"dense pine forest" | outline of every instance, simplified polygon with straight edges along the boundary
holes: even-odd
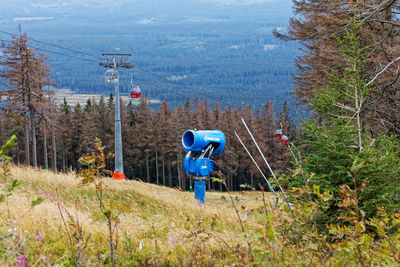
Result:
[[[5,186],[0,195],[1,224],[0,262],[27,266],[29,262],[82,266],[89,265],[190,266],[237,265],[260,266],[396,266],[400,264],[400,30],[400,4],[398,0],[370,1],[293,0],[295,16],[291,18],[287,31],[274,30],[275,37],[287,41],[298,41],[302,46],[302,53],[295,61],[297,72],[293,74],[298,104],[306,106],[312,113],[311,118],[295,124],[289,114],[291,108],[286,101],[276,112],[272,101],[264,101],[262,109],[254,109],[252,105],[222,107],[217,99],[186,98],[185,102],[171,108],[166,98],[157,110],[150,108],[148,95],[142,96],[139,105],[120,103],[125,174],[130,180],[116,181],[109,178],[113,165],[115,96],[102,97],[99,102],[90,99],[83,105],[55,104],[48,88],[53,84],[48,59],[28,44],[29,36],[21,30],[11,41],[2,45],[0,77],[7,89],[0,92],[0,143],[6,143],[1,149],[0,182]],[[221,155],[215,156],[216,168],[208,181],[208,199],[205,206],[195,202],[189,189],[194,178],[184,173],[182,164],[185,153],[181,145],[181,134],[188,129],[219,129],[226,135],[226,147]],[[257,162],[264,162],[240,121],[244,118],[278,178],[270,181],[273,189],[286,191],[289,197],[286,203],[268,192],[265,182],[271,177],[263,177],[235,136],[235,131],[244,140]],[[287,145],[273,136],[277,128],[290,138]],[[61,215],[58,221],[44,217],[48,213]],[[34,210],[35,214],[24,220],[23,216]]]
[[[286,102],[277,120],[271,101],[265,103],[263,111],[253,110],[251,106],[221,110],[217,100],[212,109],[207,100],[201,101],[187,99],[186,103],[173,110],[169,108],[167,100],[165,99],[157,112],[150,109],[145,96],[137,107],[131,104],[121,103],[121,115],[124,161],[124,168],[126,176],[131,179],[139,179],[149,182],[188,190],[192,180],[183,170],[182,164],[186,152],[182,149],[180,137],[186,129],[219,129],[225,133],[228,145],[225,152],[217,158],[217,166],[228,173],[229,185],[231,189],[237,190],[241,184],[248,184],[254,187],[261,182],[260,175],[234,135],[234,131],[247,135],[241,121],[242,116],[247,122],[271,164],[278,173],[283,173],[290,163],[287,147],[274,138],[275,128],[283,124],[285,133],[291,133],[292,138],[296,137],[296,125],[291,123],[288,115],[289,109]],[[20,117],[12,117],[4,119],[1,124],[3,143],[10,134],[16,134],[19,140],[18,145],[11,152],[16,163],[44,167],[48,166],[59,171],[79,170],[81,167],[77,160],[83,155],[94,152],[94,140],[96,136],[103,141],[106,152],[114,152],[114,103],[112,94],[109,98],[101,98],[99,104],[89,98],[85,106],[78,105],[71,107],[66,102],[52,114],[54,120],[43,119],[38,121],[35,128],[36,148],[32,147],[31,136],[28,144],[24,138],[25,120]],[[113,169],[114,162],[112,158],[107,164],[108,169]],[[256,156],[256,148],[252,146],[251,151]],[[213,189],[221,189],[219,184],[217,188],[211,185]],[[28,148],[30,153],[24,153]],[[32,157],[27,158],[26,154]]]
[[[271,101],[265,103],[263,110],[253,110],[252,105],[235,108],[228,107],[221,111],[218,99],[211,105],[207,99],[201,101],[197,98],[187,100],[172,111],[165,99],[157,111],[151,109],[146,95],[137,107],[130,102],[121,104],[122,113],[121,117],[124,161],[124,168],[126,177],[188,190],[193,180],[183,170],[182,163],[185,153],[180,143],[181,134],[188,129],[219,129],[225,133],[228,143],[226,152],[216,160],[222,171],[227,171],[230,189],[238,190],[241,184],[248,184],[253,187],[259,184],[261,176],[234,135],[234,131],[244,132],[240,122],[242,117],[247,121],[275,170],[280,174],[291,165],[287,148],[274,139],[274,130],[283,126],[283,131],[294,140],[297,134],[295,125],[289,117],[289,108],[286,101],[278,118]],[[112,94],[107,98],[101,98],[98,104],[94,99],[88,99],[85,105],[70,106],[66,101],[61,105],[54,104],[52,98],[54,92],[47,90],[47,85],[54,84],[49,80],[50,70],[44,56],[28,46],[29,37],[24,33],[20,33],[5,49],[6,61],[0,63],[5,67],[2,76],[7,79],[12,88],[1,93],[5,99],[0,127],[1,131],[0,140],[4,142],[9,135],[16,134],[19,145],[12,150],[15,163],[52,168],[57,171],[79,170],[81,167],[77,160],[84,154],[94,153],[94,137],[101,138],[107,151],[112,153],[114,149],[114,99]],[[221,189],[221,184],[216,188],[209,182],[209,188]],[[113,170],[113,161],[110,160],[108,167]]]

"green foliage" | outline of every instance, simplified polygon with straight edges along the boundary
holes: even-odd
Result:
[[[354,160],[349,174],[359,178],[358,187],[365,182],[365,187],[360,188],[362,191],[359,197],[362,209],[369,215],[376,214],[378,208],[383,207],[389,212],[394,212],[399,210],[400,198],[399,191],[400,193],[400,151],[399,144],[395,136],[389,136],[381,135],[374,139],[367,140],[371,143],[360,152]]]
[[[10,183],[6,181],[9,179],[7,179],[10,174],[9,161],[10,163],[11,157],[7,156],[7,154],[14,145],[15,147],[16,138],[15,134],[1,147],[0,152],[0,175],[1,183],[4,183],[4,187],[2,191],[2,193],[0,193],[0,203],[4,201],[6,197],[11,195],[15,188],[19,186],[22,183],[16,179],[15,179]]]
[[[224,179],[219,178],[215,177],[211,177],[211,181],[213,182],[220,183],[224,183],[225,182]]]
[[[32,201],[31,203],[31,207],[32,207],[36,206],[40,204],[45,200],[41,197],[37,198],[37,199]]]
[[[351,22],[343,40],[338,38],[337,43],[347,65],[340,74],[331,74],[331,81],[326,89],[316,94],[312,103],[315,110],[324,120],[320,123],[309,121],[303,122],[304,136],[299,151],[303,158],[295,163],[300,171],[293,171],[292,186],[317,185],[333,193],[333,197],[329,202],[329,207],[318,212],[316,219],[321,230],[326,224],[341,221],[348,223],[350,217],[357,221],[361,218],[371,218],[376,215],[379,206],[391,213],[398,211],[400,202],[400,197],[398,193],[400,189],[400,150],[397,138],[388,136],[382,134],[374,138],[369,134],[368,127],[362,119],[366,114],[363,105],[368,94],[372,90],[362,76],[365,57],[369,47],[360,47],[359,23]],[[346,215],[339,216],[339,210],[346,208]]]
[[[6,144],[1,147],[0,152],[0,158],[6,160],[4,161],[8,161],[12,159],[10,157],[6,155],[9,151],[11,148],[15,146],[16,139],[17,139],[15,135],[13,135],[6,143]]]
[[[335,119],[318,125],[314,122],[310,121],[303,123],[304,131],[304,138],[301,143],[308,145],[303,149],[304,165],[306,170],[310,175],[314,174],[311,182],[333,191],[337,193],[338,186],[345,183],[349,183],[351,179],[348,175],[348,171],[354,160],[357,150],[354,136],[357,131],[354,126],[345,124],[343,119]]]
[[[87,185],[93,183],[96,189],[96,194],[100,210],[107,221],[110,252],[110,260],[111,266],[115,266],[115,259],[116,249],[118,242],[118,232],[116,232],[117,227],[120,222],[119,217],[120,213],[118,203],[113,200],[104,193],[112,190],[103,184],[103,179],[105,174],[111,174],[111,172],[105,169],[106,165],[106,158],[108,157],[112,157],[112,154],[105,155],[103,151],[104,148],[100,139],[96,137],[95,142],[96,152],[89,155],[84,155],[78,160],[81,165],[89,167],[86,169],[82,169],[80,175],[83,178],[81,183]]]
[[[314,95],[312,102],[312,106],[319,115],[331,118],[347,118],[351,120],[355,113],[359,113],[363,103],[368,94],[373,89],[367,83],[363,77],[364,67],[367,62],[366,59],[369,46],[360,47],[360,28],[363,24],[357,24],[356,21],[349,23],[349,29],[346,29],[346,35],[342,38],[336,38],[338,47],[343,57],[346,65],[340,74],[334,73],[329,74],[328,87]]]

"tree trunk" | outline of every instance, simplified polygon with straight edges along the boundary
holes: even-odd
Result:
[[[20,159],[19,146],[17,141],[16,146],[16,151],[17,163],[19,166],[20,162]]]
[[[251,179],[250,184],[251,182],[251,187],[254,188],[254,176],[252,171],[250,175],[250,181]]]
[[[176,165],[177,166],[178,180],[178,185],[181,190],[182,190],[182,186],[181,175],[180,169],[179,158],[178,161]]]
[[[36,140],[35,117],[34,113],[32,109],[30,109],[31,125],[32,143],[32,161],[33,167],[37,168],[37,144]]]
[[[177,162],[178,170],[178,174],[180,178],[179,177],[180,182],[180,186],[181,190],[185,191],[186,189],[186,173],[183,171],[182,173],[183,167],[181,164],[183,164],[183,160],[181,160],[181,156],[179,152],[178,155],[178,164]]]
[[[168,161],[168,175],[169,187],[172,187],[172,174],[171,165],[171,161]]]
[[[228,173],[226,177],[226,182],[228,190],[229,192],[231,189],[231,183],[230,176],[230,172],[228,169]]]
[[[164,187],[166,184],[165,169],[165,157],[163,154],[162,159],[162,168],[163,182]]]
[[[159,177],[158,162],[158,157],[157,146],[156,149],[156,163],[155,161],[156,165],[156,180],[158,186],[159,184]]]
[[[62,164],[63,172],[67,171],[66,170],[66,162],[65,153],[63,153],[62,156]]]
[[[146,160],[145,158],[146,162],[146,179],[149,184],[150,182],[150,178],[149,169],[148,154],[148,150],[146,150]]]
[[[362,144],[362,137],[361,133],[362,131],[361,127],[360,110],[360,105],[361,107],[362,103],[363,102],[359,103],[358,90],[358,85],[357,87],[356,82],[355,80],[354,93],[355,106],[356,114],[356,119],[358,135],[358,149],[360,153],[363,149]],[[353,71],[355,72],[357,69],[357,67],[355,63],[353,66]]]
[[[392,21],[393,14],[392,9],[393,5],[394,4],[390,5],[385,9],[385,20],[390,21]]]
[[[233,191],[233,178],[232,171],[229,171],[229,190],[232,191]]]
[[[48,168],[48,160],[47,143],[47,137],[46,124],[47,123],[43,122],[43,147],[44,165],[47,170]]]
[[[30,141],[29,120],[30,119],[26,118],[25,129],[25,164],[29,166],[30,164]]]
[[[51,126],[52,142],[52,168],[54,172],[57,172],[57,168],[56,155],[56,140],[55,129],[54,125]]]
[[[182,177],[182,190],[185,191],[186,191],[186,173],[185,172],[181,173],[183,174]]]

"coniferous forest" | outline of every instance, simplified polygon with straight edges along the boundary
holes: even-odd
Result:
[[[108,178],[114,169],[114,96],[102,97],[99,102],[89,98],[84,105],[55,104],[48,86],[53,85],[48,59],[28,44],[29,36],[21,30],[8,44],[2,44],[0,77],[8,89],[0,92],[0,144],[6,143],[0,150],[1,166],[0,181],[5,185],[0,197],[1,220],[9,226],[1,228],[0,261],[25,266],[34,261],[44,265],[59,264],[80,266],[89,265],[216,266],[231,265],[268,266],[291,265],[312,266],[395,266],[400,264],[400,21],[400,4],[398,0],[370,1],[293,0],[295,16],[291,18],[287,32],[274,29],[274,37],[287,41],[298,41],[303,49],[295,61],[297,72],[293,74],[298,104],[306,106],[313,114],[298,125],[290,115],[290,107],[286,101],[279,111],[274,110],[273,101],[265,101],[261,110],[249,105],[223,107],[216,99],[186,98],[185,102],[171,108],[166,98],[156,111],[150,107],[148,95],[143,95],[139,104],[121,103],[124,172],[129,181],[114,181]],[[193,177],[185,173],[182,166],[185,153],[181,144],[181,134],[188,129],[219,129],[226,135],[226,147],[222,154],[215,157],[215,170],[207,182],[207,206],[189,200]],[[264,178],[236,137],[237,132],[257,162],[264,162],[242,123],[243,117],[278,179],[274,180],[267,170]],[[42,210],[34,210],[41,216],[32,216],[24,224],[35,240],[23,234],[23,213],[15,203],[26,201],[28,212],[46,200],[44,207],[61,217],[54,228]],[[288,144],[274,137],[278,128],[289,138]],[[288,195],[276,196],[275,192],[286,191]],[[32,194],[41,196],[29,203]],[[40,228],[40,223],[47,224],[48,229]],[[269,178],[272,186],[265,185]]]
[[[230,190],[237,190],[241,184],[257,185],[260,181],[261,176],[234,135],[234,131],[246,133],[241,121],[242,116],[251,127],[273,167],[278,173],[282,173],[290,164],[287,148],[274,139],[275,128],[282,127],[284,132],[294,140],[297,134],[296,127],[289,117],[289,108],[286,101],[283,106],[278,118],[270,101],[265,103],[263,110],[253,110],[252,105],[236,108],[228,107],[221,111],[218,100],[210,104],[207,99],[200,102],[198,98],[188,99],[172,111],[168,104],[168,100],[164,100],[157,112],[150,108],[148,99],[145,95],[136,107],[131,103],[121,103],[121,116],[124,162],[124,173],[129,178],[188,190],[193,180],[182,170],[182,164],[185,153],[181,145],[180,139],[183,132],[188,129],[219,129],[225,133],[228,143],[226,151],[216,160],[222,163],[216,165],[227,170]],[[57,171],[79,170],[82,166],[77,161],[84,154],[94,153],[94,140],[96,136],[103,141],[106,151],[114,152],[114,98],[112,94],[107,98],[102,97],[98,103],[93,99],[88,99],[85,105],[70,106],[66,101],[58,106],[52,102],[53,91],[46,90],[52,83],[49,79],[49,69],[44,57],[28,46],[28,36],[22,32],[6,49],[7,60],[1,63],[5,67],[2,76],[8,79],[11,89],[1,92],[5,100],[1,124],[1,140],[5,141],[8,136],[15,134],[18,139],[18,145],[12,152],[16,163],[51,168]],[[109,169],[113,169],[113,159],[107,162]]]

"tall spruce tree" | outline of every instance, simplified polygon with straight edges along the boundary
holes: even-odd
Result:
[[[360,41],[360,30],[362,25],[355,22],[350,23],[345,36],[337,39],[337,45],[341,52],[345,65],[340,74],[331,74],[327,87],[315,95],[312,104],[317,113],[325,118],[320,124],[313,121],[308,121],[303,124],[304,130],[304,138],[302,148],[304,160],[303,167],[309,178],[311,184],[318,185],[333,192],[334,196],[329,207],[318,217],[321,227],[332,221],[339,220],[337,210],[346,205],[351,206],[350,211],[346,220],[359,220],[364,216],[368,218],[375,215],[379,207],[383,207],[392,212],[399,210],[400,198],[399,194],[400,190],[400,152],[399,145],[395,138],[381,134],[376,137],[372,137],[362,115],[363,109],[369,94],[374,88],[363,78],[364,68],[368,64],[367,57],[372,47],[362,45]],[[342,188],[349,188],[354,192],[357,205],[345,204],[342,198],[344,193]],[[297,175],[298,181],[291,181],[298,184],[302,179]]]

